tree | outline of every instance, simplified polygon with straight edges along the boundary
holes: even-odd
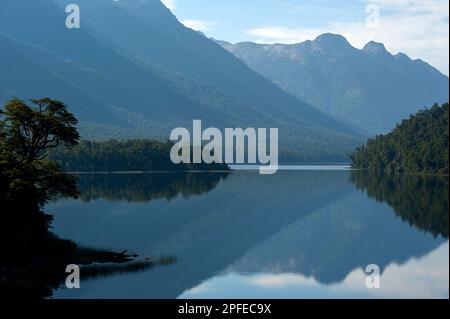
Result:
[[[42,240],[51,236],[48,230],[52,219],[42,211],[42,207],[50,200],[58,196],[77,197],[78,193],[76,178],[67,174],[54,162],[47,159],[48,151],[61,145],[69,147],[77,145],[79,140],[79,135],[76,128],[77,120],[68,110],[64,103],[46,98],[36,100],[31,100],[32,106],[27,105],[24,101],[16,99],[7,102],[4,109],[0,110],[0,204],[2,208],[0,236],[3,244],[15,243],[12,247],[8,246],[2,250],[11,251],[15,254],[27,252],[34,252],[35,245],[42,245]]]
[[[64,103],[47,98],[30,100],[34,104],[34,108],[29,106],[19,99],[15,99],[8,102],[5,107],[5,111],[0,111],[0,114],[5,118],[0,126],[5,143],[20,161],[34,161],[44,158],[46,150],[57,147],[62,144],[66,146],[73,146],[79,143],[79,135],[75,126],[78,122],[76,118],[68,111]]]

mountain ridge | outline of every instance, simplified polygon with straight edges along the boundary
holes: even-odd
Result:
[[[220,46],[194,31],[185,27],[158,1],[78,1],[81,11],[81,29],[68,30],[65,26],[66,14],[63,9],[69,0],[42,0],[38,2],[22,0],[4,0],[0,9],[0,55],[7,59],[0,59],[1,103],[13,97],[26,99],[41,96],[60,99],[68,104],[79,119],[83,137],[98,139],[141,137],[167,139],[171,130],[176,127],[191,127],[193,119],[200,119],[205,125],[217,127],[278,127],[280,131],[280,152],[282,157],[308,161],[323,160],[342,161],[353,148],[365,139],[351,126],[336,120],[288,94],[247,66]],[[13,48],[19,53],[11,54]],[[16,65],[10,68],[11,61]]]
[[[422,108],[434,103],[443,103],[448,101],[448,78],[432,66],[419,59],[413,60],[403,53],[391,54],[382,43],[370,41],[361,49],[355,48],[341,35],[328,33],[319,36],[315,39],[293,44],[262,44],[243,42],[234,44],[224,41],[215,41],[255,70],[292,95],[345,122],[358,127],[372,135],[386,132],[393,128],[397,122]]]

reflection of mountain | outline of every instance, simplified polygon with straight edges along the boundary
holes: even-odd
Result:
[[[389,204],[400,218],[419,229],[429,232],[436,236],[441,235],[448,239],[449,225],[449,217],[448,213],[449,205],[449,184],[448,177],[432,176],[400,175],[391,176],[372,174],[355,171],[352,175],[351,179],[358,189],[365,191],[368,196],[381,202],[385,202]]]
[[[227,177],[229,173],[213,173],[203,172],[201,173],[170,173],[169,178],[167,174],[161,174],[157,173],[151,174],[95,174],[81,175],[78,184],[81,195],[80,198],[84,201],[92,201],[98,199],[106,199],[112,201],[121,201],[144,202],[163,198],[170,200],[174,198],[180,194],[187,198],[192,195],[199,195],[214,189],[219,182]]]
[[[319,209],[294,223],[251,250],[242,258],[228,268],[229,271],[245,272],[286,273],[299,273],[306,277],[313,277],[318,282],[328,284],[340,282],[353,270],[357,268],[363,268],[372,263],[379,265],[382,271],[392,262],[403,263],[413,257],[419,257],[435,248],[444,241],[441,237],[437,240],[429,235],[423,235],[396,218],[388,206],[370,200],[356,192],[352,192]]]
[[[310,172],[281,172],[273,176],[262,176],[255,174],[233,173],[212,191],[187,199],[178,196],[170,201],[157,200],[143,204],[98,200],[87,203],[79,202],[61,202],[54,205],[52,210],[55,214],[55,229],[58,234],[87,244],[118,249],[130,248],[140,254],[149,255],[168,255],[177,257],[177,264],[143,273],[91,282],[87,283],[82,291],[58,291],[56,297],[129,297],[174,298],[212,276],[225,270],[250,271],[296,272],[316,277],[321,282],[339,281],[355,268],[374,262],[383,266],[393,261],[404,261],[413,256],[420,256],[436,247],[442,241],[416,231],[395,217],[388,206],[374,202],[355,190],[349,180],[349,172]]]

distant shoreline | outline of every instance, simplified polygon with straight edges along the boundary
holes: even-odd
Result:
[[[82,172],[84,171],[78,172],[66,172],[66,173],[74,175],[96,175],[94,174],[103,175],[107,175],[111,174],[120,175],[135,174],[133,175],[150,174],[175,174],[198,173],[228,173],[231,171],[229,170],[171,170],[173,171],[167,170],[162,170],[160,171],[154,170],[150,171],[102,171]]]
[[[278,170],[283,171],[350,171],[358,169],[353,169],[349,163],[344,163],[340,164],[278,164]],[[230,165],[230,170],[235,171],[248,171],[259,170],[260,165]]]
[[[247,165],[243,164],[241,165],[237,164],[235,165],[230,165],[228,170],[163,170],[141,171],[93,171],[67,172],[68,174],[75,175],[142,175],[149,174],[147,175],[158,174],[206,174],[219,173],[242,172],[249,172],[258,171],[261,166],[259,165]],[[354,168],[349,163],[329,164],[284,164],[278,165],[278,170],[281,171],[364,171],[371,172],[368,169]],[[449,174],[430,173],[428,174],[416,172],[406,172],[397,173],[398,174],[426,176],[449,176]]]
[[[229,165],[229,170],[161,170],[139,171],[141,170],[133,171],[79,171],[67,172],[68,174],[79,175],[92,175],[96,174],[101,175],[115,174],[120,175],[133,174],[137,175],[144,174],[177,174],[184,173],[182,174],[191,173],[228,173],[231,171],[249,171],[258,170],[262,165],[253,164],[249,165],[243,164],[236,164],[234,165]],[[348,171],[355,170],[360,170],[351,168],[351,163],[340,163],[334,164],[320,163],[318,164],[282,164],[278,165],[278,170],[344,170]]]

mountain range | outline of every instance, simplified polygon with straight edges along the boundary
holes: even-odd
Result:
[[[389,53],[383,44],[371,41],[361,49],[354,48],[343,36],[329,33],[321,35],[314,40],[291,45],[281,44],[259,44],[248,42],[233,44],[223,41],[216,41],[226,49],[247,64],[251,68],[276,84],[290,94],[316,107],[324,112],[361,129],[371,135],[384,133],[394,128],[397,123],[424,108],[434,104],[447,102],[449,97],[449,78],[422,60],[413,60],[403,53],[393,54]]]
[[[233,44],[213,40],[185,26],[158,0],[77,0],[81,10],[81,29],[68,29],[65,24],[67,14],[64,9],[72,0],[2,0],[0,11],[0,104],[14,97],[25,99],[46,96],[64,101],[80,120],[79,128],[84,139],[138,138],[168,139],[171,129],[181,127],[191,128],[193,119],[200,119],[205,127],[279,127],[280,161],[323,162],[348,161],[348,155],[369,136],[389,129],[402,119],[419,108],[448,99],[448,78],[422,61],[414,61],[401,54],[391,56],[381,44],[371,43],[362,50],[354,49],[342,36],[327,34],[299,45],[262,45],[250,43]]]
[[[93,0],[77,0],[81,13],[81,29],[67,29],[65,23],[67,15],[64,10],[71,0],[3,0],[0,10],[0,103],[14,97],[25,99],[44,96],[62,100],[70,106],[70,110],[80,119],[80,130],[84,138],[96,139],[144,137],[149,138],[168,139],[170,131],[178,126],[191,128],[193,119],[201,119],[204,125],[219,127],[279,127],[281,158],[305,161],[347,161],[347,154],[365,139],[359,130],[328,115],[297,99],[257,73],[213,41],[186,27],[158,0]]]

